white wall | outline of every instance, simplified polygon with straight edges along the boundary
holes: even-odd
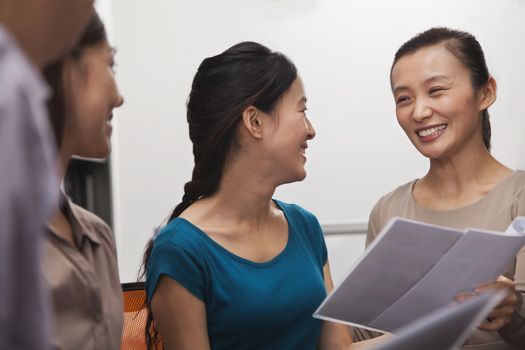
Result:
[[[355,222],[365,223],[370,209],[380,195],[425,172],[427,163],[413,148],[395,121],[393,100],[389,88],[389,69],[395,52],[401,44],[415,34],[432,26],[443,25],[470,31],[475,34],[485,49],[489,67],[499,83],[499,99],[492,109],[494,153],[501,161],[514,168],[525,168],[524,141],[520,137],[525,127],[525,91],[522,87],[525,81],[525,2],[518,0],[360,0],[111,0],[112,36],[117,49],[118,79],[127,103],[117,114],[113,161],[116,233],[118,237],[122,281],[134,280],[143,249],[155,226],[159,225],[182,196],[182,186],[191,176],[192,157],[185,119],[185,102],[194,72],[203,58],[216,54],[242,40],[257,41],[288,55],[298,66],[307,91],[309,114],[317,131],[317,138],[309,143],[308,178],[301,183],[285,186],[276,193],[279,198],[300,204],[316,213],[323,224]],[[338,277],[362,249],[362,237],[337,238],[328,239]]]

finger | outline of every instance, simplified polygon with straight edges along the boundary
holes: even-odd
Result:
[[[509,293],[504,300],[500,303],[498,307],[502,307],[509,306],[513,308],[511,309],[515,309],[519,301],[519,299],[516,292],[509,292]]]
[[[475,294],[471,292],[463,292],[465,293],[458,294],[454,299],[458,302],[462,302],[471,298],[476,295],[477,294]]]
[[[497,288],[501,288],[505,287],[513,289],[515,289],[515,286],[514,281],[504,276],[499,276],[496,280],[496,281],[489,282],[481,285],[476,288],[476,291],[481,290],[486,290],[493,287]]]
[[[493,285],[497,283],[496,281],[492,281],[492,282],[485,283],[478,286],[475,290],[486,290],[486,289],[491,287]]]
[[[507,293],[504,299],[500,302],[496,308],[504,307],[509,306],[513,308],[514,309],[517,305],[519,302],[519,298],[516,292],[514,292],[507,288],[505,289],[501,289],[507,291]]]
[[[477,295],[481,294],[486,291],[491,290],[502,291],[506,291],[506,295],[504,301],[501,302],[503,303],[507,297],[508,299],[510,294],[514,294],[512,293],[516,290],[509,287],[509,286],[502,283],[501,283],[496,282],[484,287],[479,287],[474,290],[474,291]]]
[[[496,281],[507,285],[512,288],[515,288],[514,283],[514,281],[504,276],[500,275],[497,279]]]
[[[514,307],[508,306],[504,306],[506,307],[499,307],[493,310],[492,311],[488,316],[489,319],[497,319],[502,318],[506,319],[511,317],[514,311]]]
[[[490,321],[486,321],[481,324],[478,328],[485,331],[496,331],[500,329],[508,323],[509,321],[508,319],[504,319],[500,318]]]

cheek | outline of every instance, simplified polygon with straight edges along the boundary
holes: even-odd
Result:
[[[446,96],[444,96],[435,104],[434,108],[439,114],[445,117],[450,116],[448,117],[453,117],[459,113],[457,112],[462,110],[466,107],[462,102]]]
[[[102,75],[100,75],[91,77],[86,85],[84,89],[84,109],[90,113],[94,118],[101,119],[109,117],[109,113],[111,102],[115,93],[114,85],[110,79]]]
[[[104,128],[107,120],[105,109],[102,105],[101,101],[101,97],[99,93],[95,92],[90,93],[87,91],[77,100],[75,118],[77,127],[82,134],[86,137],[93,137],[93,133],[98,132]]]
[[[411,114],[409,111],[405,110],[401,111],[402,110],[396,110],[396,115],[398,123],[409,139],[409,140],[413,140],[414,137],[417,137],[415,133],[414,132],[414,128],[412,124],[413,118],[412,120]]]
[[[396,111],[396,118],[398,122],[399,125],[405,130],[408,126],[410,122],[411,119],[409,114],[406,108],[397,108]]]
[[[440,98],[437,102],[434,108],[444,116],[450,116],[450,118],[457,118],[458,116],[462,116],[476,114],[476,102],[474,98],[470,93],[460,91],[454,94],[448,94]]]

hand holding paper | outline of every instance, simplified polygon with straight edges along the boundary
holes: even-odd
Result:
[[[373,330],[392,332],[450,303],[457,295],[466,291],[473,291],[480,285],[493,282],[501,275],[520,249],[525,243],[525,218],[515,218],[506,233],[474,229],[464,230],[457,230],[405,219],[395,218],[391,220],[347,275],[341,284],[334,289],[313,315],[319,318],[354,325]],[[502,305],[503,309],[497,308],[494,315],[499,321],[492,326],[499,326],[508,313],[508,307],[512,306],[513,300],[510,296]],[[495,286],[501,286],[508,282],[501,281]]]

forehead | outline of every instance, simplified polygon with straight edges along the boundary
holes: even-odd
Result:
[[[469,79],[470,75],[468,69],[463,66],[459,59],[446,48],[444,44],[440,44],[422,48],[413,53],[405,55],[398,60],[392,69],[391,80],[393,90],[399,84],[403,85],[411,83],[425,81],[434,76],[439,76],[456,80],[464,78]]]
[[[296,78],[290,86],[290,87],[284,94],[282,98],[282,102],[285,103],[295,103],[304,102],[306,101],[304,88],[302,80],[298,75]]]
[[[104,57],[109,56],[113,56],[116,52],[115,48],[111,47],[109,43],[106,39],[103,40],[97,43],[89,45],[87,45],[82,48],[83,56],[102,56]]]

